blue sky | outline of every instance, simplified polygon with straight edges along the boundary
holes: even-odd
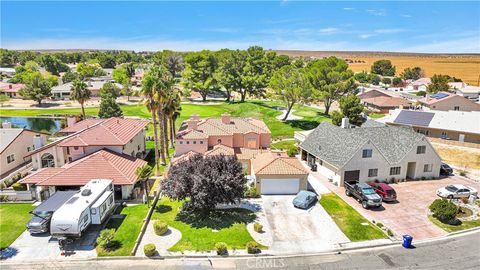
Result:
[[[259,45],[269,49],[371,51],[480,53],[480,1],[466,2],[312,2],[281,1],[261,2],[149,2],[9,2],[1,1],[1,47],[11,49],[109,49],[156,50],[169,49],[181,51],[228,48],[245,48],[251,45]]]

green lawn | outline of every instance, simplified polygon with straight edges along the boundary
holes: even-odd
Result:
[[[163,198],[158,201],[156,209],[152,216],[152,220],[162,220],[168,223],[168,225],[177,229],[183,234],[181,240],[168,250],[173,251],[178,251],[182,252],[186,250],[203,251],[214,250],[215,243],[220,242],[226,243],[229,249],[241,249],[245,248],[246,243],[253,240],[246,228],[246,224],[255,219],[255,214],[247,210],[243,209],[216,210],[207,216],[201,216],[199,212],[191,213],[185,213],[180,211],[181,206],[183,205],[183,201],[173,201],[167,198]]]
[[[354,209],[334,193],[329,194],[325,194],[321,196],[320,203],[347,237],[354,242],[386,238],[386,235],[378,228],[363,217]],[[362,225],[362,223],[368,223],[368,225]]]
[[[274,105],[281,105],[283,104],[275,101],[250,101],[242,103],[230,103],[222,102],[219,104],[208,105],[196,104],[182,104],[182,109],[181,114],[177,121],[177,129],[181,122],[195,113],[200,115],[200,117],[219,117],[222,113],[229,112],[232,116],[245,117],[251,117],[263,120],[271,130],[273,138],[292,138],[294,131],[314,129],[321,121],[330,121],[329,117],[322,114],[322,111],[311,107],[299,105],[294,105],[295,113],[293,114],[304,117],[302,119],[283,122],[275,118],[281,114],[281,112],[270,107]],[[4,108],[0,110],[0,115],[5,116],[28,116],[49,115],[56,114],[60,115],[67,114],[80,114],[80,108],[42,109],[6,109]],[[139,104],[137,105],[122,105],[121,107],[125,116],[137,116],[147,118],[151,115],[148,111],[145,106]],[[98,114],[98,108],[86,108],[86,114],[94,116]],[[152,132],[150,127],[149,136]]]
[[[141,228],[143,224],[143,219],[147,216],[148,209],[146,205],[140,204],[142,205],[129,206],[121,210],[120,214],[125,216],[123,219],[112,218],[109,222],[106,227],[115,229],[115,235],[114,240],[118,242],[120,248],[108,252],[104,250],[97,246],[97,252],[98,256],[130,256],[136,240],[140,232]]]
[[[454,232],[468,229],[476,227],[480,227],[480,219],[471,221],[465,221],[460,225],[451,225],[442,223],[442,222],[430,215],[428,217],[430,221],[436,225],[447,232]]]
[[[273,143],[270,145],[271,149],[280,150],[287,150],[291,148],[293,148],[297,146],[297,142],[294,140],[283,140],[285,141],[281,141],[274,143]]]
[[[379,113],[374,113],[367,115],[371,118],[376,119],[381,118],[385,116],[385,114]]]
[[[27,222],[32,216],[29,212],[34,208],[31,204],[0,204],[0,250],[6,248],[12,244],[23,232],[25,230],[25,226]]]

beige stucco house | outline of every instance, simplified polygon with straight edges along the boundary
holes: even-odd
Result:
[[[3,178],[23,165],[31,161],[29,154],[38,148],[42,147],[45,143],[48,134],[27,129],[19,128],[11,128],[8,126],[4,126],[7,128],[0,128],[0,177]]]
[[[339,186],[343,186],[345,181],[356,181],[365,182],[377,180],[381,181],[404,180],[412,180],[426,178],[435,178],[439,176],[441,163],[441,159],[424,135],[416,132],[411,127],[394,127],[382,125],[366,125],[359,128],[344,128],[323,122],[300,143],[301,153],[301,159],[306,161],[309,165],[316,164],[319,172]]]
[[[446,111],[480,111],[480,104],[477,103],[469,99],[459,95],[453,93],[442,92],[431,95],[428,95],[424,98],[418,101],[425,107],[431,110]]]

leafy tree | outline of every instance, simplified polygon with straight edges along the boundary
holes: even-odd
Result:
[[[407,68],[402,72],[400,76],[404,79],[406,80],[410,79],[413,80],[417,80],[424,76],[424,71],[419,67],[416,67],[412,68]]]
[[[392,64],[390,60],[378,60],[374,62],[371,68],[371,73],[380,75],[385,76],[394,76],[396,68]]]
[[[123,86],[121,90],[121,94],[125,96],[127,96],[127,101],[130,101],[130,96],[134,95],[135,93],[135,92],[132,87],[131,83],[128,81],[123,83]]]
[[[307,76],[304,69],[298,69],[290,65],[286,65],[279,70],[275,72],[273,76],[270,80],[269,87],[274,91],[274,95],[276,98],[286,102],[287,106],[287,111],[282,121],[286,121],[290,112],[295,103],[306,101],[311,95],[311,91]]]
[[[97,56],[97,59],[99,63],[102,68],[114,68],[116,64],[114,55],[109,54],[105,53]]]
[[[193,156],[188,160],[179,162],[173,165],[168,173],[168,177],[160,182],[161,189],[166,196],[178,200],[189,199],[188,206],[192,209],[213,210],[217,204],[226,203],[235,203],[243,197],[246,180],[243,174],[242,166],[234,156],[229,156],[219,155],[202,157],[204,156],[198,154]]]
[[[70,70],[68,66],[67,65],[63,63],[55,57],[49,54],[42,54],[39,58],[39,62],[41,66],[42,66],[49,72],[50,72],[55,75],[59,75],[61,71],[62,72],[66,72]]]
[[[394,77],[392,81],[393,86],[398,87],[403,86],[403,80],[399,77]]]
[[[41,105],[42,100],[46,98],[51,96],[51,83],[46,79],[38,72],[34,72],[36,73],[31,73],[31,78],[27,79],[25,86],[19,92],[20,95],[26,98],[31,99],[35,101],[40,105]]]
[[[247,55],[245,51],[235,50],[237,51],[229,51],[224,55],[222,63],[220,68],[221,72],[219,77],[219,81],[221,85],[225,88],[227,97],[226,101],[230,101],[232,92],[242,92],[243,85],[242,80],[243,73],[246,63],[246,59]]]
[[[456,205],[452,202],[450,200],[444,199],[436,199],[429,207],[430,211],[434,214],[432,215],[439,220],[444,223],[448,223],[453,221],[456,217],[456,216],[458,209]]]
[[[385,78],[382,78],[381,82],[386,85],[390,85],[392,82],[393,81],[389,78],[387,77],[383,77]]]
[[[361,82],[359,83],[364,83],[369,82],[368,74],[365,72],[357,72],[359,73],[355,73],[354,77],[356,81]]]
[[[88,100],[89,100],[91,96],[91,92],[87,85],[84,81],[78,79],[73,81],[71,89],[70,98],[73,100],[75,100],[80,103],[81,106],[82,116],[84,120],[86,115],[85,116],[84,103]]]
[[[263,96],[265,93],[265,87],[267,86],[271,76],[270,67],[271,65],[263,48],[259,46],[252,46],[247,49],[246,54],[246,64],[242,72],[242,83],[243,87],[238,90],[241,96],[241,102],[244,102],[247,95],[254,96]]]
[[[185,60],[186,64],[185,69],[183,73],[185,87],[190,90],[196,91],[200,93],[203,101],[207,101],[206,100],[207,95],[219,89],[217,81],[216,74],[218,67],[218,63],[217,59],[214,54],[210,51],[205,50],[200,52],[195,52],[188,54]]]
[[[10,100],[10,96],[9,98],[8,96],[4,94],[0,94],[0,107],[4,107],[3,106],[4,103],[9,101]]]
[[[448,91],[449,87],[448,82],[452,81],[451,80],[451,77],[447,75],[436,74],[431,77],[431,82],[430,86],[429,84],[427,89],[429,93],[435,93],[444,91]]]
[[[123,116],[123,113],[120,107],[116,101],[116,97],[109,93],[108,93],[101,95],[101,99],[99,112],[98,116],[101,118],[119,117]]]
[[[332,56],[328,58],[312,61],[307,67],[309,81],[313,89],[313,98],[324,101],[325,113],[328,115],[332,103],[337,100],[342,96],[351,92],[356,87],[354,81],[354,75],[352,71],[348,69],[348,65],[345,61]]]
[[[111,95],[115,98],[119,97],[121,93],[121,89],[115,84],[111,82],[107,82],[101,87],[100,91],[100,95]]]
[[[297,68],[302,68],[306,66],[306,64],[304,60],[302,59],[294,59],[296,60],[292,61],[292,65]]]
[[[0,66],[5,67],[14,67],[17,62],[17,58],[15,54],[15,52],[8,50],[4,49],[0,49]]]
[[[68,71],[63,75],[62,80],[62,82],[65,83],[71,82],[77,79],[79,79],[79,77],[78,73],[70,71]]]
[[[183,71],[184,67],[184,62],[183,58],[180,54],[176,53],[171,53],[166,57],[165,62],[165,64],[167,68],[173,77],[174,78],[175,78]]]
[[[274,56],[273,63],[273,69],[276,70],[277,70],[283,67],[284,66],[290,65],[290,59],[288,55],[279,55],[275,57]]]
[[[340,98],[339,103],[340,111],[334,115],[332,113],[332,123],[339,125],[341,124],[341,119],[345,117],[349,118],[349,123],[356,125],[361,125],[363,120],[361,114],[364,110],[363,104],[361,104],[361,100],[358,96],[354,95],[347,95],[349,96],[344,96]]]
[[[426,92],[424,91],[418,91],[416,94],[416,96],[421,96],[425,97],[426,96]]]
[[[117,82],[121,84],[123,84],[126,82],[130,81],[129,72],[128,74],[127,68],[122,66],[122,67],[115,68],[112,72],[112,78]]]
[[[90,62],[86,63],[82,62],[77,64],[76,69],[77,73],[80,74],[81,78],[88,78],[102,76],[106,75],[106,73],[98,63]]]
[[[380,76],[370,73],[367,77],[368,77],[368,82],[374,85],[379,85],[379,84],[381,80]]]
[[[342,118],[344,117],[342,113],[340,111],[336,110],[331,113],[332,124],[339,126],[341,125]]]

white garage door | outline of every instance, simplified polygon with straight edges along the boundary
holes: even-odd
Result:
[[[269,194],[295,194],[299,192],[299,184],[300,180],[298,179],[262,179],[261,182],[261,193],[266,195]]]

